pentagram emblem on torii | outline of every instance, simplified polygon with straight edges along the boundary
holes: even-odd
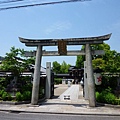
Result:
[[[102,76],[98,76],[100,77],[97,77],[98,82],[101,82],[102,80]]]

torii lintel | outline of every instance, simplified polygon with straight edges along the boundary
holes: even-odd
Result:
[[[111,32],[110,34],[107,34],[102,36],[92,37],[78,38],[72,38],[58,39],[28,39],[20,37],[19,38],[20,42],[25,43],[26,46],[39,46],[37,45],[46,46],[57,46],[58,45],[58,41],[66,41],[66,45],[78,45],[93,44],[101,44],[104,42],[102,41],[109,40],[111,36]]]

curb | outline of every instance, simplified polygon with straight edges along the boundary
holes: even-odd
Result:
[[[100,103],[97,102],[97,106],[100,107],[98,106],[103,106],[113,108],[120,108],[120,105],[114,105],[110,104]]]
[[[32,102],[30,101],[21,101],[17,102],[11,101],[0,101],[0,105],[1,104],[14,105],[26,104],[30,104]],[[46,99],[44,98],[43,98],[38,101],[38,102],[42,102]]]
[[[101,116],[120,116],[120,114],[114,114],[108,113],[110,114],[106,113],[107,114],[103,113],[104,114],[98,113],[93,113],[89,112],[85,113],[86,112],[82,113],[84,112],[79,113],[75,113],[61,112],[62,113],[58,112],[60,113],[56,112],[44,112],[34,111],[30,111],[16,110],[0,110],[1,111],[5,111],[11,113],[22,113],[20,112],[29,113],[35,113],[48,114],[58,114],[71,115],[91,115],[92,117],[92,115],[96,116],[100,115]]]
[[[14,105],[27,104],[31,103],[29,102],[31,101],[22,101],[18,102],[8,101],[0,101],[0,105],[1,104]]]

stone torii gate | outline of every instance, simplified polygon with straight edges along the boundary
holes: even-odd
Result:
[[[93,75],[92,60],[92,54],[101,54],[104,52],[102,51],[91,51],[90,45],[93,44],[102,44],[104,40],[109,40],[109,39],[111,35],[112,34],[109,34],[105,35],[96,37],[92,37],[78,38],[60,39],[27,39],[19,37],[20,42],[25,43],[26,46],[37,47],[37,51],[29,54],[31,55],[29,56],[34,55],[32,56],[36,55],[35,67],[34,74],[33,84],[32,95],[31,103],[32,105],[36,105],[38,102],[39,87],[40,79],[40,75],[41,59],[43,55],[46,56],[54,56],[59,55],[64,56],[81,55],[86,55],[87,74],[87,81],[89,101],[89,105],[90,107],[94,107],[96,106],[95,93],[95,88]],[[67,51],[67,45],[85,45],[85,51]],[[42,51],[42,47],[45,46],[58,46],[58,51]]]

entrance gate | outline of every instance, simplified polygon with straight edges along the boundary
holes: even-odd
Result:
[[[94,107],[96,106],[95,93],[95,88],[93,75],[92,60],[92,53],[93,55],[95,54],[100,55],[98,54],[103,54],[103,51],[92,51],[90,47],[91,44],[102,44],[104,40],[109,40],[111,34],[107,34],[107,35],[95,37],[78,38],[60,39],[42,39],[38,40],[34,39],[27,39],[19,37],[20,42],[25,43],[26,46],[30,46],[35,47],[35,46],[37,47],[37,51],[36,52],[28,53],[29,54],[28,56],[34,55],[33,56],[37,55],[36,56],[35,66],[34,75],[33,84],[32,95],[31,104],[36,105],[38,103],[38,99],[39,85],[40,79],[39,79],[40,74],[41,60],[42,56],[70,56],[85,55],[86,57],[87,77],[87,81],[89,101],[89,105],[90,107]],[[67,51],[67,45],[85,45],[85,51]],[[58,46],[58,51],[42,51],[42,47],[45,46]],[[48,90],[49,91],[50,91],[49,87]]]

